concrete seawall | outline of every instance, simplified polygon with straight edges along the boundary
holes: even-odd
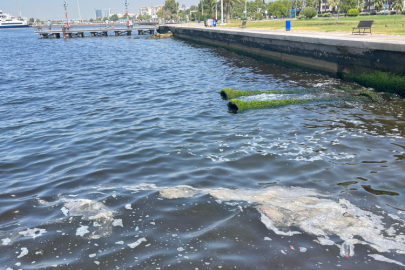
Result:
[[[405,75],[405,37],[377,35],[359,36],[344,34],[309,32],[291,32],[254,29],[220,28],[206,28],[199,26],[183,25],[160,26],[160,32],[172,31],[175,37],[225,48],[266,59],[273,60],[334,74],[344,73],[349,74],[368,73],[376,70]]]

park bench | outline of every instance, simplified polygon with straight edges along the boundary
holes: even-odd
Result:
[[[352,30],[352,34],[363,34],[368,33],[372,34],[371,31],[371,27],[374,21],[360,21],[357,27],[353,27]],[[369,32],[364,32],[367,30],[369,30]],[[363,32],[360,31],[363,30]]]
[[[242,24],[241,26],[240,24],[240,28],[242,28],[246,27],[246,25],[247,21],[243,21]]]

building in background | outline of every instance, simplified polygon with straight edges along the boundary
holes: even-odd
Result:
[[[153,7],[143,7],[139,9],[139,15],[144,16],[148,15],[152,17],[153,18],[157,18],[157,14],[160,9],[164,7],[162,6],[155,6]]]
[[[96,14],[96,17],[97,19],[102,18],[103,14],[102,16],[102,10],[95,10]]]

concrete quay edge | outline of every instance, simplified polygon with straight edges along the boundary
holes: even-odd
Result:
[[[217,33],[240,35],[248,37],[255,37],[280,40],[324,45],[355,48],[366,50],[377,50],[397,52],[405,52],[405,37],[399,36],[378,35],[370,36],[361,36],[346,34],[338,34],[322,32],[294,32],[266,31],[258,29],[239,29],[217,28],[210,28],[190,26],[180,25],[170,25],[169,28],[181,28],[189,30],[195,30],[207,32],[215,31]],[[319,37],[315,35],[321,35]]]

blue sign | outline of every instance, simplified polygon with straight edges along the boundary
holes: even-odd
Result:
[[[387,4],[384,4],[384,7],[387,7]]]

